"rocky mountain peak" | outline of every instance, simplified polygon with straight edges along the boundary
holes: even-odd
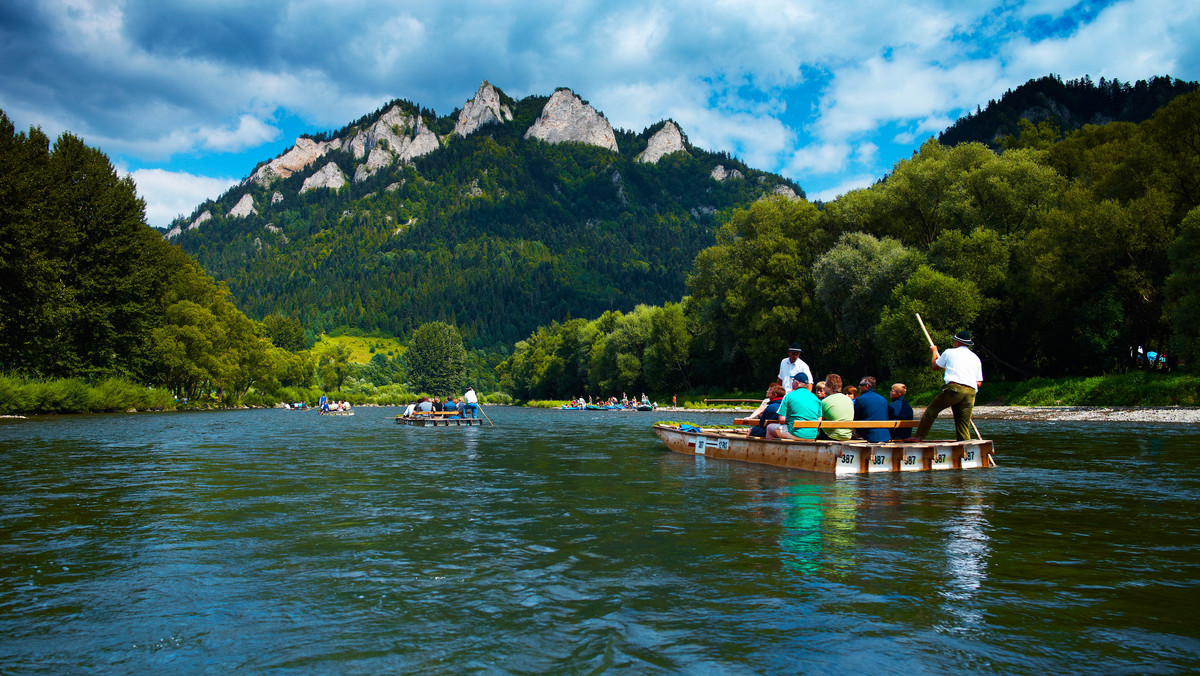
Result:
[[[472,99],[466,102],[458,117],[453,133],[464,137],[474,132],[484,125],[509,121],[513,120],[514,116],[510,107],[501,103],[500,94],[488,81],[484,80]]]
[[[685,151],[682,134],[679,128],[672,121],[667,121],[665,125],[649,139],[647,148],[636,158],[638,162],[655,164],[664,156],[676,152]]]
[[[560,89],[554,93],[544,107],[540,116],[525,134],[525,138],[536,138],[550,143],[575,142],[599,146],[617,152],[618,148],[611,124],[590,105],[585,103],[569,89]]]
[[[288,177],[295,173],[304,169],[331,150],[336,150],[342,148],[342,142],[339,138],[329,141],[319,142],[309,138],[299,137],[292,148],[279,157],[260,167],[249,179],[262,186],[267,186],[275,180]]]

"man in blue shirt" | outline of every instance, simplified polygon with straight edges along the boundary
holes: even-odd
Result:
[[[912,408],[905,399],[907,389],[905,383],[894,383],[890,392],[890,402],[888,406],[890,420],[897,420],[910,421],[914,419],[914,413]],[[910,435],[906,428],[897,428],[890,431],[893,440],[901,440]]]
[[[864,376],[859,383],[859,394],[854,400],[854,419],[871,421],[875,420],[884,421],[889,420],[888,401],[874,390],[877,382],[875,378],[870,376]],[[883,443],[891,440],[891,435],[889,430],[881,428],[862,428],[857,431],[860,437],[869,442],[876,443]]]

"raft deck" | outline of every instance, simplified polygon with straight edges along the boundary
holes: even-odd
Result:
[[[458,417],[458,412],[430,411],[428,412],[414,412],[408,417],[401,415],[395,416],[396,423],[406,425],[420,427],[482,426],[483,418],[466,418]]]

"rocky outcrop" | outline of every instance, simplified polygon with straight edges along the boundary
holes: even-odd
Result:
[[[667,121],[663,127],[649,139],[646,150],[639,154],[636,159],[638,162],[655,164],[664,156],[675,152],[686,151],[681,131],[673,122]]]
[[[332,189],[336,191],[346,184],[347,180],[344,174],[334,162],[329,162],[322,169],[305,180],[299,192],[301,194],[309,190],[321,188]]]
[[[599,146],[617,153],[618,149],[611,124],[591,106],[585,103],[569,89],[562,89],[555,92],[543,109],[540,116],[524,135],[525,138],[536,138],[549,143],[576,142]]]
[[[164,238],[171,239],[179,235],[185,230],[191,230],[199,227],[204,222],[212,218],[212,214],[210,210],[206,210],[184,228],[179,225],[174,225],[166,234]]]
[[[212,218],[211,211],[206,210],[202,213],[190,224],[187,229],[190,230],[198,228],[202,223]]]
[[[393,106],[368,128],[361,130],[346,144],[346,148],[358,159],[367,158],[366,163],[355,169],[355,181],[362,181],[382,168],[388,166],[397,160],[407,162],[436,150],[439,146],[438,138],[426,125],[422,117],[409,115],[398,106]]]
[[[791,200],[796,200],[800,199],[799,197],[791,187],[783,184],[778,184],[769,192],[763,193],[763,195],[758,198],[762,200],[778,196],[782,196]]]
[[[506,105],[502,105],[499,93],[488,81],[484,80],[473,98],[466,102],[460,113],[454,129],[452,133],[464,137],[474,132],[484,125],[510,121],[514,119],[513,111]]]
[[[277,158],[260,167],[249,179],[264,187],[281,178],[286,178],[308,167],[314,163],[321,157],[331,150],[336,150],[342,148],[342,141],[338,139],[322,142],[318,142],[308,138],[301,137],[297,139],[293,148]]]
[[[719,181],[723,181],[727,179],[739,179],[743,178],[743,174],[738,170],[727,171],[723,165],[717,165],[710,174],[713,179]]]
[[[254,206],[253,199],[250,193],[246,193],[230,211],[229,214],[231,217],[244,218],[252,214],[258,213]]]
[[[273,205],[279,202],[283,201],[283,195],[279,191],[275,191],[272,196],[271,200],[271,204]]]

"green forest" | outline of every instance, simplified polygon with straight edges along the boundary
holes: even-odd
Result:
[[[334,393],[353,402],[404,403],[416,393],[447,395],[469,383],[495,401],[643,392],[759,391],[772,378],[788,343],[799,342],[813,370],[907,380],[914,391],[935,381],[914,313],[922,314],[940,345],[961,328],[971,329],[991,383],[1157,371],[1188,372],[1200,349],[1200,92],[1191,84],[1162,80],[1184,92],[1142,120],[1061,126],[1053,120],[1018,120],[1012,134],[950,145],[931,139],[874,185],[824,204],[806,201],[795,184],[690,146],[651,165],[634,161],[660,124],[639,134],[619,130],[620,154],[588,146],[523,140],[519,132],[541,106],[537,98],[512,103],[518,120],[466,138],[444,137],[440,150],[337,191],[315,190],[271,206],[273,190],[297,192],[302,176],[291,176],[255,194],[260,213],[244,219],[217,216],[172,242],[148,225],[132,180],[120,177],[106,156],[67,132],[53,142],[36,128],[20,133],[0,111],[0,414],[275,404]],[[372,353],[367,364],[356,364],[342,342],[315,339],[322,334],[402,339],[402,347]],[[226,214],[245,186],[201,207]],[[741,174],[718,181],[711,173],[718,164]],[[1071,386],[1035,385],[1045,398]],[[454,128],[451,116],[437,119],[439,134]],[[1092,380],[1082,397],[1103,400]],[[351,169],[349,154],[331,156]],[[1149,387],[1131,379],[1125,389]]]
[[[1112,373],[1151,366],[1165,369],[1195,362],[1200,341],[1200,91],[1179,96],[1144,121],[1087,125],[1066,133],[1050,122],[1019,122],[1018,133],[1002,138],[997,151],[977,141],[948,146],[931,139],[873,187],[852,192],[822,206],[776,197],[733,212],[717,234],[715,244],[699,253],[687,280],[687,294],[663,305],[544,325],[520,342],[501,368],[503,384],[519,397],[560,397],[648,389],[659,393],[701,386],[758,392],[772,379],[789,343],[797,341],[814,372],[868,373],[927,386],[936,375],[928,366],[928,349],[913,315],[920,312],[943,347],[958,329],[972,329],[989,380],[1005,380]],[[1139,349],[1164,355],[1152,365],[1139,356]]]

